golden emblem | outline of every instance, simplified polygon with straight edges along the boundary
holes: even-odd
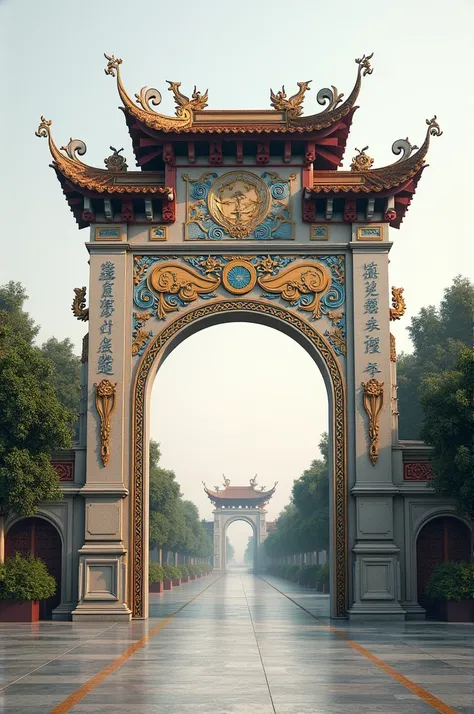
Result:
[[[215,181],[209,192],[208,205],[209,213],[215,222],[222,226],[231,237],[240,239],[248,237],[267,216],[271,207],[271,196],[267,185],[258,177],[250,173],[242,171],[237,171],[223,175]]]

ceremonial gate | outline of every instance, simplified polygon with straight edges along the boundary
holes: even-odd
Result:
[[[84,349],[82,430],[86,461],[76,464],[75,486],[83,500],[83,517],[74,521],[84,544],[77,550],[78,598],[71,608],[73,620],[147,618],[148,522],[148,415],[152,383],[161,363],[180,342],[203,328],[228,321],[248,321],[270,326],[290,336],[306,349],[322,372],[328,395],[331,487],[330,498],[331,612],[333,616],[402,618],[400,554],[404,535],[394,516],[394,475],[402,466],[391,446],[397,443],[396,355],[388,324],[405,312],[401,289],[392,288],[392,308],[388,278],[389,228],[400,228],[425,162],[431,135],[441,134],[435,118],[429,121],[425,140],[418,150],[406,140],[395,142],[392,149],[402,157],[393,165],[377,169],[364,149],[353,159],[350,170],[339,170],[363,78],[372,73],[369,55],[356,60],[356,83],[345,101],[334,87],[316,93],[323,110],[303,117],[303,105],[309,82],[298,82],[298,91],[289,98],[284,89],[271,94],[271,110],[223,111],[207,109],[208,92],[184,96],[177,81],[168,83],[177,107],[175,117],[155,112],[162,99],[158,90],[143,88],[132,101],[121,82],[121,60],[107,55],[106,74],[115,77],[139,170],[129,170],[121,148],[105,159],[106,169],[92,168],[80,160],[87,147],[74,138],[60,151],[53,141],[49,122],[43,116],[37,134],[48,139],[55,171],[79,227],[89,229],[90,278],[87,308],[85,288],[77,288],[72,311],[90,326]],[[292,379],[290,370],[281,379]]]

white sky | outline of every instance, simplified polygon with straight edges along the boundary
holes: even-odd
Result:
[[[34,137],[41,113],[53,121],[53,133],[59,146],[71,136],[87,141],[87,163],[101,167],[111,145],[124,148],[129,165],[133,166],[131,146],[113,80],[104,76],[103,51],[124,58],[123,79],[131,95],[147,83],[163,91],[163,112],[173,111],[165,79],[181,80],[183,91],[209,88],[210,108],[267,108],[269,88],[296,88],[296,81],[314,79],[304,107],[308,114],[318,108],[315,98],[318,88],[334,84],[347,95],[355,82],[355,57],[374,51],[374,74],[365,78],[346,153],[346,168],[355,150],[368,144],[377,166],[392,162],[391,142],[406,136],[418,144],[423,141],[426,119],[436,113],[444,135],[433,140],[427,168],[401,230],[392,232],[391,284],[404,286],[409,310],[403,321],[393,326],[399,349],[410,349],[405,327],[421,306],[439,302],[443,290],[457,273],[472,274],[473,118],[474,14],[471,0],[401,0],[395,4],[369,0],[362,5],[351,0],[325,1],[242,0],[238,3],[142,0],[131,4],[122,0],[83,0],[79,5],[59,0],[0,0],[0,87],[2,94],[1,170],[1,237],[0,284],[12,279],[22,281],[31,297],[27,308],[42,327],[39,339],[71,337],[78,349],[85,327],[70,316],[72,288],[88,282],[87,231],[79,232],[51,168],[46,143]],[[156,378],[152,409],[152,434],[162,444],[163,464],[176,470],[184,495],[197,503],[204,518],[212,514],[201,490],[201,478],[214,486],[224,472],[237,484],[258,473],[262,486],[279,479],[278,493],[270,504],[268,517],[273,519],[286,502],[293,481],[317,454],[317,441],[328,420],[326,398],[316,366],[304,352],[288,338],[267,328],[250,325],[223,325],[190,338],[173,353]],[[247,543],[248,530],[243,526],[240,535],[231,534],[239,555]]]

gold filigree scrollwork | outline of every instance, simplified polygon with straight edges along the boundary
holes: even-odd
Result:
[[[353,157],[352,162],[350,168],[351,171],[364,171],[372,168],[374,161],[375,160],[364,152],[370,147],[365,146],[362,150],[356,149],[359,153]]]
[[[199,294],[210,294],[219,286],[221,281],[220,277],[201,276],[189,267],[173,264],[162,264],[153,269],[148,278],[149,287],[158,297],[157,314],[160,319],[164,319],[167,313],[178,310],[180,305],[173,298],[166,300],[166,295],[175,296],[185,303],[190,303],[197,299]]]
[[[134,314],[134,319],[135,325],[132,337],[133,337],[132,346],[132,355],[135,356],[140,353],[140,352],[150,339],[152,335],[152,332],[147,330],[143,327],[144,323],[151,317],[151,312],[144,312],[138,313],[138,312]]]
[[[377,379],[373,378],[366,383],[362,383],[363,393],[363,402],[364,408],[369,418],[369,439],[370,443],[369,450],[369,458],[374,466],[377,462],[379,454],[379,420],[384,400],[384,382],[379,382]]]
[[[74,288],[74,293],[75,295],[72,304],[71,309],[75,317],[79,320],[84,322],[89,320],[89,310],[86,306],[86,287],[84,286],[81,288]]]
[[[154,337],[138,366],[132,401],[133,409],[133,524],[131,535],[131,548],[132,570],[131,606],[134,617],[144,617],[144,589],[148,584],[143,581],[143,570],[148,547],[145,541],[144,512],[146,491],[144,479],[146,451],[145,442],[146,406],[146,387],[149,376],[155,362],[160,360],[164,350],[181,331],[193,323],[211,316],[245,312],[272,317],[304,335],[319,353],[326,364],[332,382],[333,406],[332,412],[334,447],[334,497],[335,553],[334,562],[336,614],[341,617],[345,616],[348,604],[347,510],[345,392],[344,379],[337,359],[329,345],[313,326],[288,310],[256,300],[239,299],[224,300],[202,306],[178,316],[170,324],[164,325],[160,333]]]
[[[311,80],[304,82],[296,82],[299,88],[298,92],[289,98],[288,98],[283,85],[281,90],[275,93],[270,88],[270,96],[271,106],[275,109],[281,111],[286,111],[289,119],[294,119],[302,114],[302,106],[306,91],[311,91],[309,86]]]
[[[390,361],[395,362],[397,361],[396,342],[395,336],[391,333],[390,334]]]
[[[96,392],[95,397],[95,403],[100,419],[101,460],[105,468],[109,462],[110,452],[111,416],[115,407],[117,383],[111,383],[108,379],[104,379],[98,384],[94,384]]]
[[[176,116],[182,117],[191,110],[203,110],[208,104],[208,89],[203,93],[196,90],[196,86],[195,84],[191,99],[182,93],[179,89],[181,82],[167,81],[169,85],[168,90],[172,91],[176,105]]]
[[[394,321],[398,320],[405,314],[406,308],[406,304],[405,300],[403,296],[404,288],[400,288],[392,287],[391,291],[392,293],[392,308],[390,308],[390,321]]]
[[[306,262],[302,262],[295,266],[291,266],[283,270],[275,276],[262,276],[258,277],[258,283],[266,292],[280,295],[282,299],[294,306],[305,295],[313,295],[313,299],[306,304],[300,301],[299,306],[301,310],[310,312],[313,319],[319,319],[321,315],[320,297],[330,285],[331,281],[329,273],[322,265]]]
[[[373,73],[373,69],[370,63],[370,61],[374,55],[373,51],[370,55],[366,56],[365,54],[360,58],[355,59],[355,63],[359,65],[359,71],[362,72],[363,76],[369,75]]]

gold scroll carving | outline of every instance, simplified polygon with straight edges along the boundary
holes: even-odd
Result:
[[[391,291],[392,293],[392,308],[390,308],[390,321],[394,321],[398,320],[405,314],[406,308],[406,304],[405,300],[403,296],[404,288],[400,288],[392,287]]]
[[[206,261],[206,275],[199,274],[193,268],[175,263],[163,263],[152,270],[148,278],[148,286],[153,293],[158,295],[157,316],[163,320],[168,312],[179,310],[179,302],[171,300],[166,296],[176,296],[181,302],[190,303],[197,299],[200,294],[212,297],[215,290],[222,285],[229,292],[235,295],[241,295],[249,292],[258,284],[265,292],[278,295],[292,306],[298,303],[299,309],[311,313],[312,319],[319,319],[321,315],[321,297],[331,284],[331,277],[329,272],[323,265],[312,262],[301,262],[283,269],[276,275],[270,275],[272,261],[270,257],[259,262],[255,268],[243,255],[223,266],[221,262],[210,257]],[[299,299],[308,295],[306,304]]]
[[[96,390],[95,399],[96,406],[100,419],[101,458],[104,467],[108,465],[110,454],[111,417],[115,407],[116,393],[116,389],[117,383],[114,384],[107,379],[103,379],[99,384],[94,384]]]
[[[311,263],[299,263],[295,266],[291,266],[283,270],[275,276],[260,277],[257,283],[268,292],[280,295],[283,300],[293,304],[304,295],[314,294],[313,300],[307,305],[300,305],[301,310],[307,311],[312,314],[313,319],[319,319],[321,315],[320,297],[329,286],[331,281],[329,273],[322,265]]]
[[[390,334],[390,361],[395,362],[397,361],[396,342],[395,336],[391,333]]]
[[[71,309],[74,315],[78,320],[83,321],[89,321],[89,310],[86,306],[86,286],[81,288],[74,288],[74,293],[75,295],[72,304]]]
[[[381,411],[383,406],[384,396],[384,383],[372,378],[366,383],[362,383],[363,393],[363,402],[364,408],[369,418],[369,438],[370,442],[369,453],[369,457],[373,465],[377,463],[379,452],[379,420]]]
[[[178,309],[178,305],[172,305],[165,301],[165,295],[175,295],[186,304],[196,300],[199,294],[208,294],[218,287],[221,281],[219,277],[202,276],[186,266],[174,264],[164,264],[157,267],[150,273],[149,282],[149,288],[158,294],[158,302],[157,313],[159,318],[163,319],[167,313]]]

